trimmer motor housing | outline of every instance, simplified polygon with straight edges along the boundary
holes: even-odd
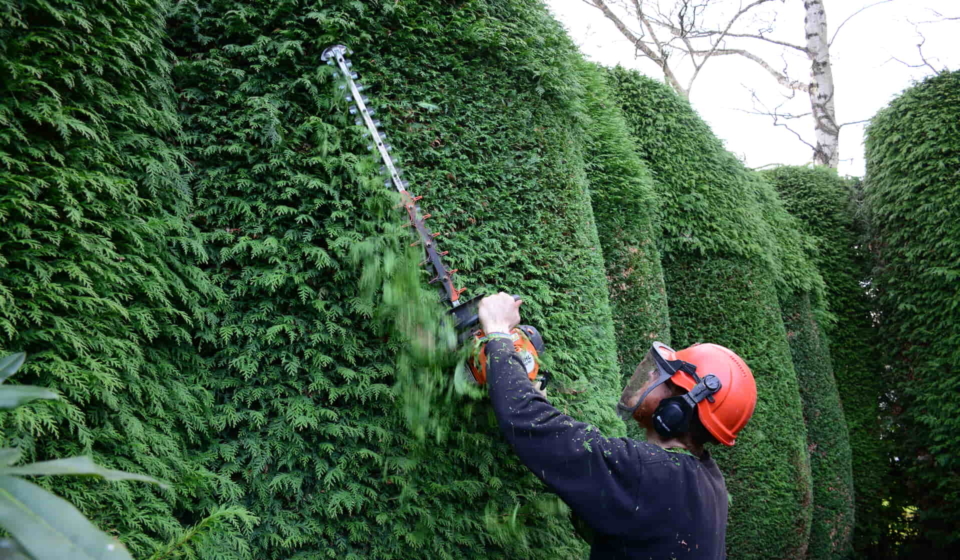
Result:
[[[545,390],[551,376],[544,370],[540,370],[539,355],[544,349],[543,337],[535,327],[528,325],[520,325],[510,332],[515,351],[520,357],[526,370],[527,375],[531,382],[538,386],[540,390]],[[481,331],[475,331],[473,335],[474,345],[477,349],[468,362],[474,381],[482,386],[487,380],[486,334]]]

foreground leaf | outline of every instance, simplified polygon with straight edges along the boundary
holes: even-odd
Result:
[[[21,451],[16,448],[5,448],[0,450],[0,465],[7,466],[14,464],[19,459],[21,455]],[[0,549],[2,549],[1,545]]]
[[[20,352],[0,358],[0,383],[2,383],[13,374],[16,373],[25,361],[26,353]]]
[[[0,409],[9,409],[14,408],[38,399],[55,400],[60,399],[57,394],[45,388],[33,386],[2,386],[0,389]]]
[[[108,469],[97,465],[89,456],[80,456],[70,458],[38,462],[16,467],[0,467],[0,475],[28,475],[37,476],[60,475],[89,476],[99,476],[111,481],[128,480],[134,480],[157,484],[166,489],[167,485],[149,476]]]
[[[88,560],[133,560],[121,543],[99,530],[68,502],[29,482],[12,476],[0,476],[0,526],[12,535],[30,555],[38,560],[57,559]]]

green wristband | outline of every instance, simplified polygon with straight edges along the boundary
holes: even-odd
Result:
[[[507,333],[497,332],[492,333],[485,333],[484,341],[488,341],[494,339],[507,339],[513,341],[513,336]]]

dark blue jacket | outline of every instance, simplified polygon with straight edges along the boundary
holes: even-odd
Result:
[[[572,509],[573,513],[594,532],[590,559],[725,559],[725,538],[728,504],[728,496],[724,480],[714,460],[707,453],[702,460],[691,455],[668,452],[658,446],[625,438],[606,438],[593,427],[561,413],[536,391],[527,378],[523,365],[509,340],[495,339],[487,343],[489,392],[500,429],[522,462]]]

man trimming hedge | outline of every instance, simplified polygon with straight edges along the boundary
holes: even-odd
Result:
[[[756,386],[750,369],[734,352],[714,344],[699,344],[677,352],[660,343],[654,343],[623,391],[617,410],[625,421],[637,421],[647,431],[646,443],[626,438],[606,438],[594,428],[557,411],[529,381],[523,362],[514,349],[512,330],[520,323],[519,302],[505,292],[483,299],[479,307],[480,322],[487,339],[487,379],[491,399],[500,429],[522,462],[569,505],[576,517],[592,531],[591,559],[724,558],[728,500],[724,478],[704,445],[712,442],[733,446],[736,435],[752,415],[756,402]]]

